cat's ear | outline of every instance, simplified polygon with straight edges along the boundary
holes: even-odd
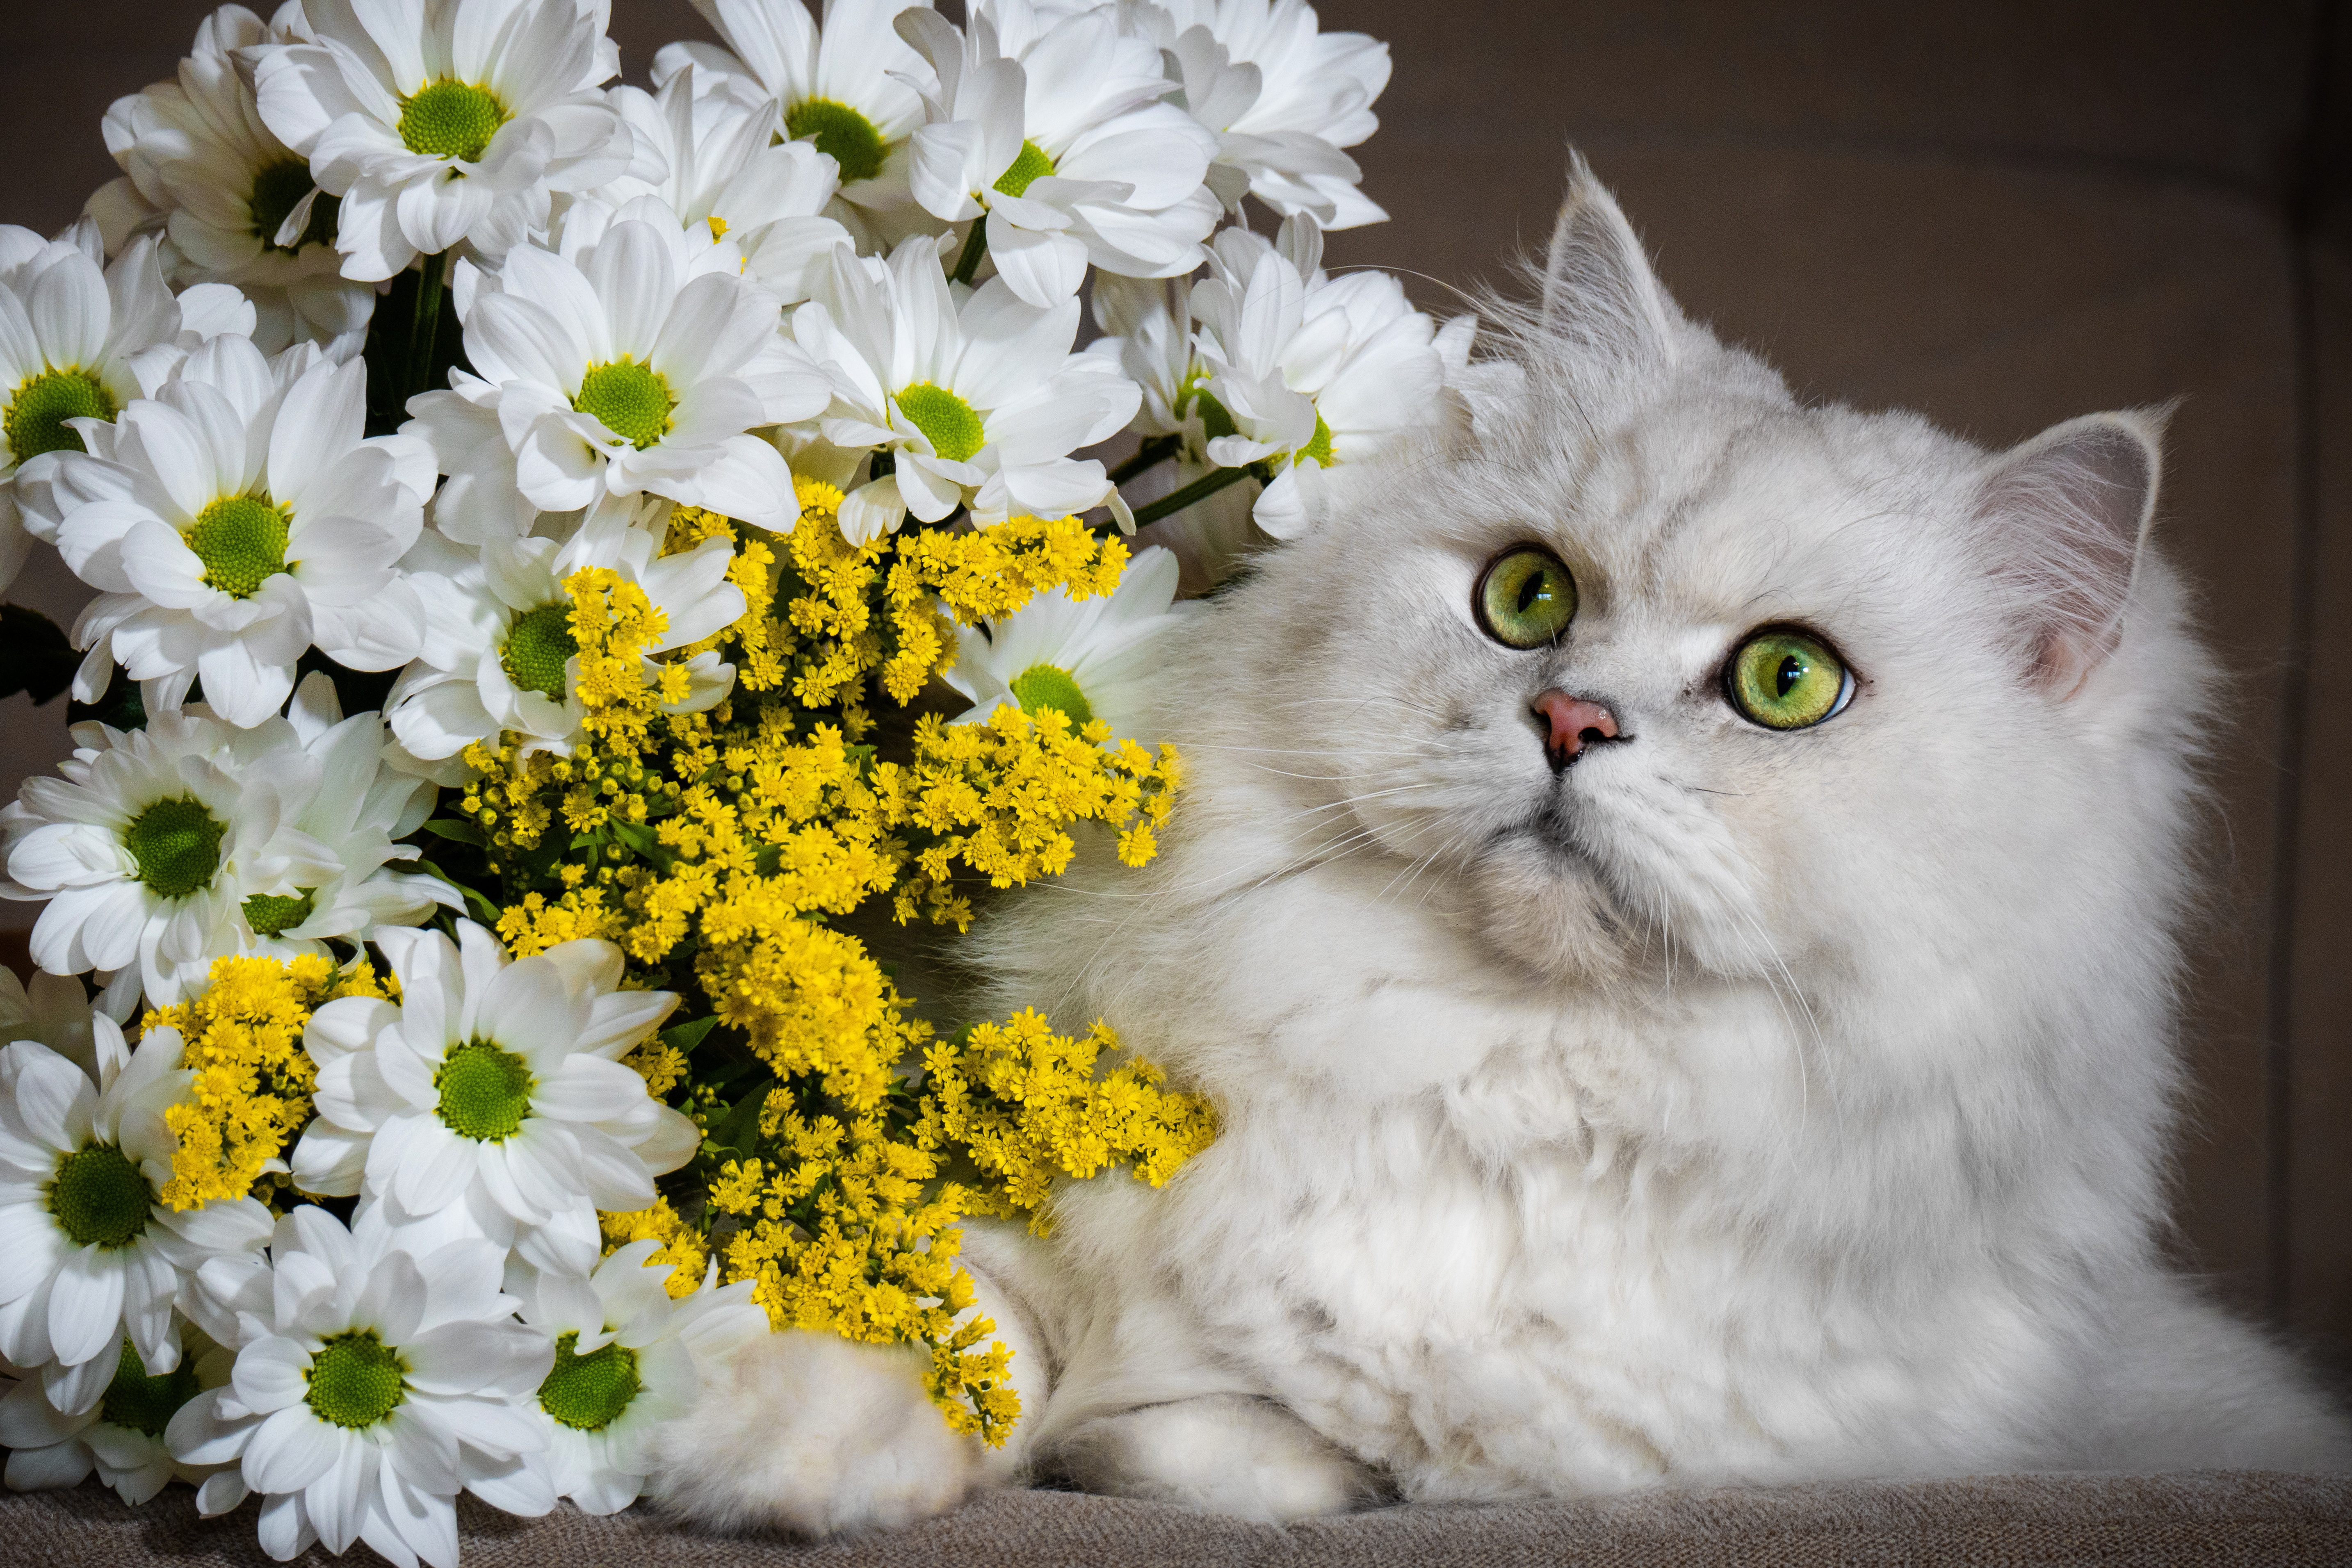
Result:
[[[1615,367],[1670,357],[1679,314],[1655,274],[1638,238],[1611,193],[1601,185],[1580,153],[1571,152],[1568,191],[1549,243],[1542,294],[1542,321],[1549,335],[1580,355]]]
[[[1979,482],[1978,517],[1991,533],[2000,574],[2021,590],[2033,677],[2056,695],[2070,696],[2117,645],[2130,592],[2154,516],[2161,469],[2160,440],[2169,409],[2092,414],[2056,425],[1992,461]]]

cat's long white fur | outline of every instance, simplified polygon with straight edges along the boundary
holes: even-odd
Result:
[[[1140,875],[1097,860],[1017,901],[982,932],[998,1009],[1038,1003],[1072,1027],[1098,1016],[1220,1110],[1221,1137],[1160,1191],[1117,1176],[1068,1188],[1049,1242],[977,1227],[967,1249],[1016,1355],[1027,1413],[1005,1452],[944,1437],[903,1354],[787,1335],[755,1349],[665,1441],[663,1490],[690,1517],[823,1533],[899,1522],[1031,1475],[1271,1519],[1406,1500],[1557,1496],[1641,1487],[2076,1469],[2352,1469],[2352,1428],[2288,1354],[2204,1300],[2158,1256],[2176,1113],[2180,942],[2204,903],[2197,758],[2228,727],[2227,688],[2194,637],[2181,582],[2143,540],[2157,476],[2154,420],[2097,415],[1995,457],[1906,416],[1799,406],[1770,370],[1683,320],[1610,199],[1578,165],[1545,293],[1488,381],[1464,443],[1386,474],[1319,533],[1267,556],[1175,655],[1166,721],[1192,773],[1160,858]],[[1828,634],[1858,673],[1850,709],[1813,729],[1778,734],[1732,713],[1717,675],[1748,630],[1784,622]],[[1481,563],[1521,540],[1559,551],[1582,598],[1560,647],[1517,653],[1481,635],[1469,607]],[[1555,775],[1528,703],[1548,686],[1607,703],[1622,734]]]

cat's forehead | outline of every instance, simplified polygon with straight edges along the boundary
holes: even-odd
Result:
[[[1699,393],[1652,404],[1601,428],[1543,469],[1526,519],[1573,564],[1597,601],[1705,618],[1796,608],[1881,575],[1889,553],[1936,549],[1943,529],[1953,471],[1948,454],[1913,422],[1801,407],[1788,401]]]

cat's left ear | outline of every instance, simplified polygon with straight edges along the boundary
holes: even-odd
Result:
[[[1977,516],[1993,535],[1998,573],[2020,591],[2033,678],[2056,696],[2071,696],[2118,645],[2127,602],[2153,519],[2161,470],[2160,441],[2170,409],[2096,413],[2061,423],[1991,461],[1979,484]]]
[[[1547,251],[1540,319],[1553,340],[1605,373],[1672,359],[1679,315],[1627,218],[1580,153],[1571,152],[1569,184]]]

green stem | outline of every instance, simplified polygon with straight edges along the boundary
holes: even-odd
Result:
[[[432,389],[434,350],[449,261],[448,252],[422,257],[409,345],[408,371],[405,382],[408,396]]]
[[[1178,512],[1244,478],[1260,476],[1255,465],[1220,468],[1136,510],[1133,515],[1137,528]]]
[[[1181,437],[1175,435],[1161,435],[1145,439],[1132,456],[1111,470],[1109,479],[1114,484],[1124,484],[1176,455],[1181,450]]]
[[[974,219],[950,280],[954,283],[970,284],[986,250],[986,217],[984,214]]]

